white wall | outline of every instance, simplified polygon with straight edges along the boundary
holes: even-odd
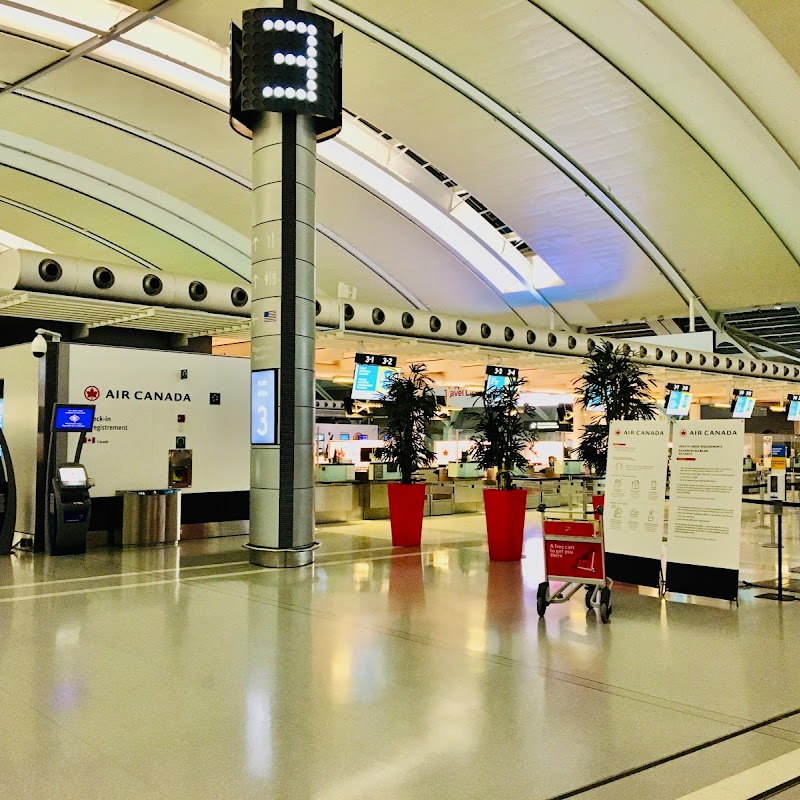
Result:
[[[4,411],[3,430],[7,439],[16,477],[17,489],[17,531],[33,534],[35,514],[36,459],[38,416],[39,361],[31,355],[30,343],[0,349],[0,377],[4,382]]]
[[[250,359],[195,354],[70,344],[68,348],[68,387],[59,387],[59,402],[84,403],[91,402],[92,393],[85,390],[97,386],[95,431],[87,437],[82,460],[95,484],[92,497],[109,497],[121,490],[155,489],[167,487],[168,452],[176,447],[176,436],[186,436],[186,448],[193,451],[193,474],[191,492],[242,491],[249,489],[249,427]],[[210,405],[210,393],[220,393],[221,405]],[[71,459],[77,440],[77,435],[70,435],[69,453]],[[181,369],[188,369],[188,379],[180,379]],[[187,416],[184,424],[178,422],[178,414]]]

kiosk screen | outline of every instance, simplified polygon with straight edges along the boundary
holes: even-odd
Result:
[[[95,406],[91,405],[56,405],[53,431],[61,432],[92,432],[95,411]]]
[[[665,411],[668,416],[684,417],[689,414],[692,396],[689,385],[681,384],[666,384],[667,394],[665,405]]]
[[[61,486],[68,489],[80,489],[87,488],[88,484],[88,476],[84,466],[62,466],[58,468],[58,475]]]
[[[787,419],[790,421],[800,421],[800,396],[790,396],[789,406]]]

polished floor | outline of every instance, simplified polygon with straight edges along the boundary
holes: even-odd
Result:
[[[422,552],[392,550],[385,521],[321,527],[317,566],[288,572],[251,568],[239,537],[185,542],[176,547],[135,550],[92,550],[84,556],[51,559],[22,553],[0,561],[0,798],[154,798],[270,798],[294,800],[548,799],[552,798],[672,800],[800,748],[800,602],[780,606],[743,589],[739,605],[681,597],[662,601],[651,592],[616,587],[613,620],[605,627],[579,598],[537,617],[534,598],[543,573],[538,514],[528,514],[526,557],[520,564],[488,564],[481,515],[426,519]],[[746,505],[742,550],[743,578],[775,577],[775,551],[762,546],[770,535],[768,520]],[[786,567],[800,564],[800,518],[785,516]],[[799,713],[750,731],[749,727],[793,710]],[[685,750],[721,741],[681,757]]]

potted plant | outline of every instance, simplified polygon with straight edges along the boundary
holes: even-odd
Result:
[[[647,420],[656,418],[657,412],[650,396],[656,385],[649,372],[633,361],[628,346],[622,345],[616,347],[608,341],[603,341],[592,349],[584,361],[585,370],[583,376],[575,381],[577,399],[589,412],[596,408],[599,414],[582,432],[576,453],[593,473],[600,476],[605,474],[608,455],[608,442],[610,423],[616,420]]]
[[[536,441],[536,433],[527,425],[522,412],[533,412],[527,405],[519,409],[519,391],[525,380],[513,380],[504,386],[489,388],[478,394],[476,401],[483,400],[483,408],[478,414],[472,451],[473,457],[482,469],[496,468],[497,488],[484,488],[484,499],[490,561],[521,560],[527,490],[513,488],[513,472],[526,468],[528,461],[523,452]]]
[[[434,459],[434,455],[425,442],[429,426],[435,417],[438,403],[432,387],[432,381],[426,374],[426,364],[411,364],[408,375],[397,373],[389,382],[379,402],[386,416],[385,442],[380,459],[401,474],[401,483],[389,483],[388,488],[390,519],[393,546],[418,547],[421,541],[422,525],[426,487],[424,483],[412,483],[412,475],[416,470],[430,466]]]

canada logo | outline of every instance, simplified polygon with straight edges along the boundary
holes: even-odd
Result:
[[[689,434],[688,433],[686,429],[681,429],[680,431],[680,435],[681,437],[685,437]]]
[[[618,436],[621,435],[621,431],[620,429],[616,429],[614,434]]]
[[[93,402],[99,399],[100,395],[100,391],[98,387],[93,385],[91,385],[85,388],[84,393],[86,400]]]

